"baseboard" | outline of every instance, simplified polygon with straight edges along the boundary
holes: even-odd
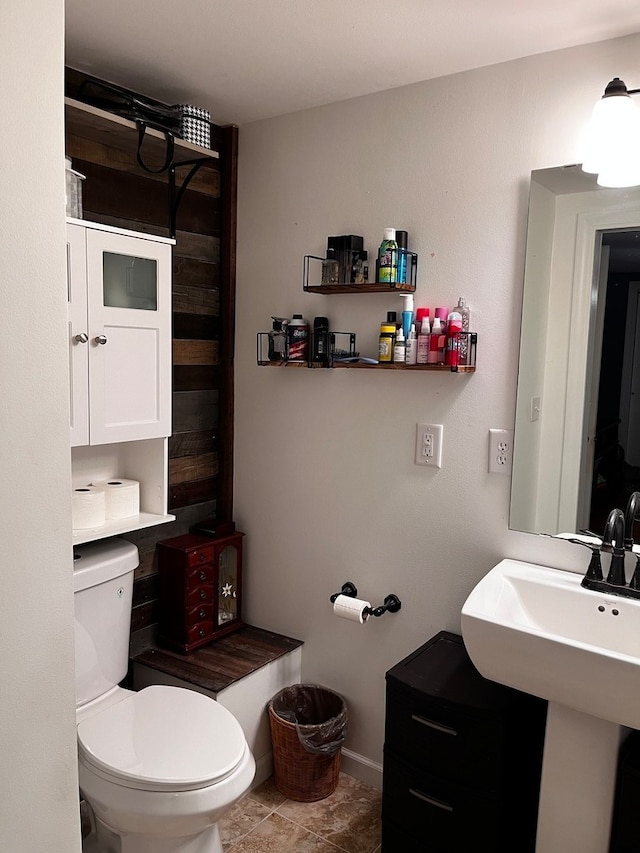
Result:
[[[347,749],[342,748],[341,770],[348,775],[353,777],[374,788],[382,790],[382,765],[369,759],[364,756]]]

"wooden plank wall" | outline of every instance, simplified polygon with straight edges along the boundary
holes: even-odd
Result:
[[[157,623],[157,541],[187,532],[194,523],[211,517],[232,518],[233,381],[233,338],[234,322],[237,129],[212,126],[212,146],[220,150],[220,159],[200,169],[189,185],[180,206],[176,226],[176,245],[173,250],[173,281],[172,288],[173,350],[172,435],[169,442],[169,512],[176,515],[176,521],[125,536],[139,547],[140,563],[135,576],[132,634]],[[73,159],[73,167],[86,176],[83,186],[84,219],[168,237],[168,177],[144,172],[132,156],[110,138],[96,142],[88,128],[85,136],[74,121],[74,133],[67,132],[65,153]],[[67,68],[67,95],[73,98],[81,75]],[[178,183],[189,169],[182,166],[177,172]]]

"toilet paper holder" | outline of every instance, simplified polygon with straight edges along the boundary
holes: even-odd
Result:
[[[390,594],[385,597],[383,604],[376,607],[369,607],[365,609],[366,616],[381,616],[386,612],[397,613],[401,608],[401,600],[394,594]],[[347,581],[342,586],[340,592],[332,594],[329,599],[331,603],[334,603],[338,596],[342,595],[353,598],[357,597],[358,591],[355,585],[351,581]]]

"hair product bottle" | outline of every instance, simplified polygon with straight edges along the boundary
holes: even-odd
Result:
[[[406,364],[413,365],[417,363],[417,338],[414,324],[413,323],[406,341]]]
[[[315,317],[314,322],[312,342],[312,362],[328,364],[329,348],[329,320],[325,317]]]
[[[394,228],[385,228],[383,234],[383,239],[378,251],[378,272],[377,281],[384,283],[394,283],[398,281],[397,274],[398,246],[396,240],[396,232]]]
[[[304,319],[302,314],[294,314],[287,327],[288,356],[288,360],[293,361],[306,361],[308,356],[308,337],[309,331],[307,322]]]
[[[403,296],[404,304],[402,314],[402,326],[405,339],[408,339],[409,333],[413,322],[414,302],[413,294],[407,294]]]
[[[406,363],[406,342],[402,328],[397,330],[395,343],[393,353],[393,359],[394,363]]]

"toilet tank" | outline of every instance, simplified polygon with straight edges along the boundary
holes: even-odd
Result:
[[[74,552],[74,584],[76,699],[77,707],[97,698],[117,685],[127,674],[134,570],[139,563],[138,548],[124,539],[113,538],[75,547]]]

